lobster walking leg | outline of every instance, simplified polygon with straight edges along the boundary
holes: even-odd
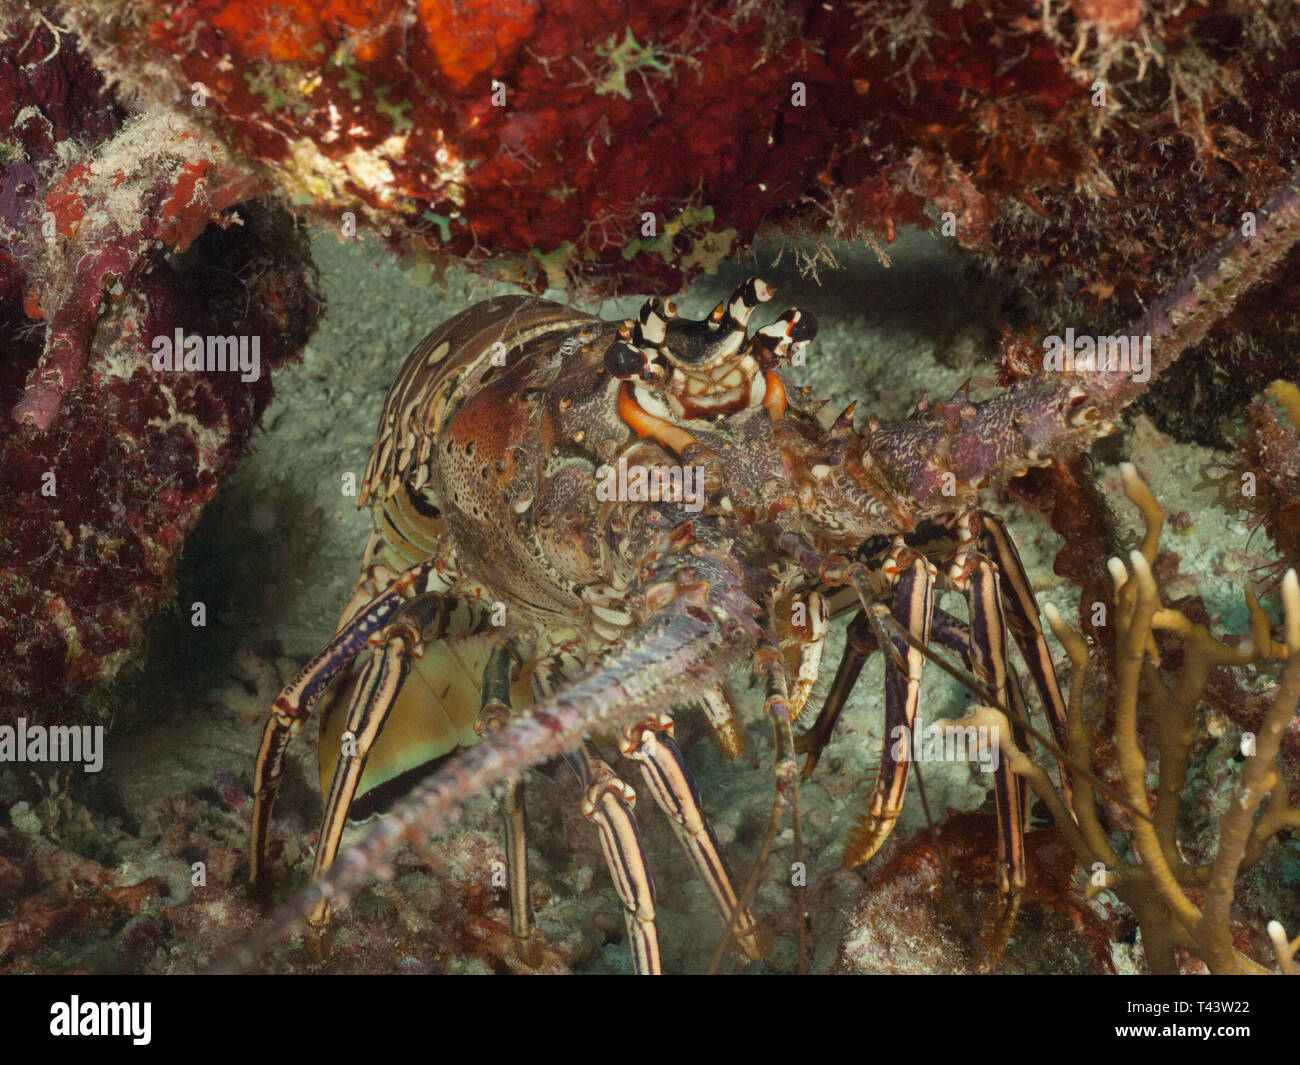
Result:
[[[626,728],[620,745],[623,755],[640,763],[646,786],[671,824],[679,841],[714,896],[715,902],[724,919],[729,920],[736,914],[734,925],[737,942],[749,958],[757,960],[763,952],[758,939],[756,922],[747,910],[738,911],[738,897],[731,874],[708,819],[702,808],[698,788],[673,737],[673,721],[666,715],[656,715],[647,721]]]
[[[565,756],[584,787],[582,806],[584,816],[597,827],[603,852],[616,890],[623,905],[634,969],[639,975],[658,975],[661,970],[655,915],[655,889],[632,812],[636,797],[635,791],[618,776],[590,741],[585,741],[578,751]]]
[[[736,758],[743,749],[740,732],[736,724],[736,715],[724,686],[719,686],[688,702],[689,707],[699,709],[709,722],[724,753],[729,758]]]
[[[389,624],[404,602],[417,593],[445,591],[448,585],[430,586],[431,579],[438,571],[439,561],[430,558],[403,571],[390,585],[356,610],[327,644],[278,695],[268,713],[254,767],[254,803],[250,843],[250,885],[255,888],[265,886],[266,847],[273,805],[282,779],[285,753],[291,740],[300,733],[310,717],[311,705],[384,627]],[[358,583],[360,588],[373,582],[376,567],[371,567]]]
[[[716,972],[730,940],[742,926],[746,906],[756,890],[761,879],[787,805],[792,805],[796,856],[800,862],[803,858],[800,816],[798,802],[798,784],[787,682],[783,657],[773,628],[754,654],[751,666],[752,673],[763,685],[765,694],[764,713],[772,723],[774,739],[774,772],[776,783],[769,823],[751,872],[727,921],[725,933],[715,950],[708,970],[711,975]],[[798,970],[804,972],[806,907],[804,903],[804,888],[800,887]]]
[[[333,863],[344,829],[347,813],[361,776],[369,748],[382,728],[413,661],[424,649],[418,633],[400,618],[381,631],[382,646],[375,651],[363,670],[345,725],[343,752],[337,765],[325,808],[312,875],[314,881]],[[317,961],[329,956],[330,948],[328,928],[331,915],[329,900],[321,900],[308,916],[308,946]]]
[[[796,738],[796,752],[808,755],[801,774],[803,780],[810,779],[825,747],[829,743],[839,718],[870,655],[878,649],[878,643],[867,614],[859,610],[847,625],[845,647],[838,667],[822,708],[812,727]]]
[[[974,672],[974,661],[972,656],[970,630],[966,624],[943,610],[936,608],[932,625],[932,637],[934,644],[956,655],[968,671]],[[1013,714],[1018,719],[1027,719],[1027,705],[1020,680],[1014,671],[1009,671],[1008,693]]]
[[[881,767],[864,815],[851,833],[842,864],[850,869],[870,859],[886,841],[901,813],[910,761],[914,751],[914,740],[924,654],[895,633],[889,633],[885,662],[886,715]],[[898,623],[922,645],[929,643],[933,603],[935,569],[921,553],[898,542],[891,549],[883,570],[894,583],[892,613]]]
[[[333,865],[346,823],[348,812],[364,771],[369,751],[385,724],[413,662],[422,656],[426,643],[452,634],[467,635],[483,630],[489,619],[482,605],[453,597],[430,594],[418,596],[397,611],[391,621],[369,638],[374,650],[362,670],[348,709],[341,753],[326,800],[312,876],[313,882]],[[308,916],[308,946],[319,960],[329,955],[328,929],[331,913],[329,899],[320,899]]]
[[[949,582],[965,595],[968,607],[972,672],[985,683],[999,705],[1007,706],[1008,676],[1005,618],[999,571],[990,559],[967,544],[960,547],[947,571]],[[995,799],[999,826],[998,869],[999,887],[1004,895],[1017,895],[1026,883],[1024,836],[1028,821],[1027,789],[1023,780],[1011,773],[1009,764],[1001,761],[995,773]],[[1013,724],[1014,741],[1024,750],[1027,738],[1022,728]]]
[[[584,740],[578,749],[564,756],[583,788],[582,808],[583,816],[597,828],[600,843],[615,889],[623,906],[634,970],[638,975],[656,975],[662,973],[655,916],[655,889],[633,813],[636,791],[620,778],[590,740]],[[580,662],[565,649],[537,665],[532,678],[536,700],[542,701],[550,697],[567,676],[580,668]]]
[[[525,786],[522,778],[512,778],[502,782],[500,800],[504,837],[512,933],[524,962],[534,968],[541,963],[540,944],[533,911],[527,861],[527,848]],[[507,726],[512,715],[510,688],[512,679],[519,672],[520,656],[510,642],[502,641],[494,646],[484,670],[480,711],[474,730],[480,735]]]
[[[831,616],[829,605],[823,595],[816,591],[811,591],[800,604],[807,615],[803,626],[807,635],[799,631],[799,659],[796,677],[790,688],[789,696],[791,717],[793,721],[800,716],[818,681],[826,636],[828,636]]]
[[[1017,644],[1035,687],[1043,703],[1057,747],[1063,752],[1069,749],[1066,708],[1048,646],[1045,640],[1036,599],[1014,542],[1000,520],[987,513],[981,513],[975,517],[982,527],[975,541],[997,566],[1001,577],[1002,601],[1008,628]],[[1066,764],[1062,761],[1060,767],[1063,794],[1069,806],[1071,797],[1070,780]]]
[[[976,668],[970,628],[942,610],[936,610],[933,625],[932,634],[935,644],[957,655],[969,671],[975,672]],[[984,944],[989,967],[994,966],[1005,950],[1019,909],[1020,895],[1018,889],[1009,893],[1003,889],[1004,905],[995,920],[993,934]],[[1023,844],[1015,841],[1022,839],[1024,827],[1021,823],[1010,819],[1011,807],[998,803],[998,825],[999,855],[1023,849]],[[1014,671],[1009,671],[1007,691],[1014,716],[1018,720],[1028,720],[1028,709],[1019,678]],[[999,862],[999,877],[1004,867]],[[999,761],[998,771],[1006,763]]]

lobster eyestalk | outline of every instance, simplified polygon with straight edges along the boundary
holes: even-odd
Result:
[[[1236,301],[1279,263],[1300,236],[1300,168],[1258,214],[1252,236],[1235,231],[1150,310],[1123,331],[1124,337],[1141,341],[1151,360],[1140,372],[1118,372],[1114,369],[1054,371],[1048,369],[988,400],[974,404],[963,397],[922,405],[906,420],[870,427],[847,448],[846,467],[863,483],[887,482],[895,498],[908,501],[914,521],[949,511],[987,485],[1005,479],[1113,431],[1113,419],[1231,310]]]

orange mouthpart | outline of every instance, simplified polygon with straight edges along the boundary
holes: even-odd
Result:
[[[785,387],[779,377],[773,371],[765,371],[765,378],[767,387],[763,401],[763,405],[773,421],[781,420],[784,416],[787,406],[787,396]]]
[[[646,412],[636,401],[630,383],[624,383],[620,391],[618,402],[618,415],[639,436],[654,440],[669,450],[680,455],[687,446],[696,442],[689,433],[667,421]]]

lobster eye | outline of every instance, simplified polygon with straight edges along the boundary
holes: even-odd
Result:
[[[619,342],[614,342],[606,351],[604,359],[605,368],[613,376],[621,379],[625,379],[636,375],[641,372],[645,364],[645,359],[638,351],[626,344]]]

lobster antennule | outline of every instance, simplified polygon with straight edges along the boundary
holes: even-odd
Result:
[[[757,277],[751,277],[739,285],[726,305],[720,304],[713,314],[719,318],[722,328],[730,330],[745,330],[752,314],[759,304],[770,300],[775,295],[775,289],[768,283]]]
[[[633,346],[644,348],[648,343],[674,365],[682,369],[697,368],[701,369],[739,362],[750,355],[766,370],[786,360],[814,337],[817,326],[815,317],[807,310],[792,308],[784,312],[776,322],[762,328],[752,337],[748,335],[748,324],[759,305],[772,299],[776,290],[760,278],[752,277],[738,285],[729,300],[719,302],[704,321],[683,320],[671,323],[672,315],[663,314],[661,301],[653,299],[646,301],[631,339]]]
[[[770,369],[793,360],[795,356],[815,338],[818,327],[817,319],[810,311],[800,308],[790,308],[781,314],[777,320],[757,331],[750,340],[746,349],[764,369]]]
[[[656,297],[651,297],[645,301],[639,312],[634,329],[632,346],[641,349],[649,349],[652,355],[665,341],[667,323],[676,317],[676,310],[672,301],[664,301]]]

